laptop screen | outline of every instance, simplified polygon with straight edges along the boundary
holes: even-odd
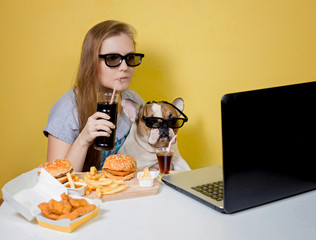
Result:
[[[228,94],[222,98],[222,128],[224,183],[225,209],[242,209],[246,206],[250,207],[306,191],[315,188],[316,182],[316,82],[311,82],[280,87]]]

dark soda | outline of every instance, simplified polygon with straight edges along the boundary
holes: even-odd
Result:
[[[160,173],[164,174],[168,174],[170,173],[170,169],[172,157],[172,153],[170,152],[160,152],[156,154],[158,155],[157,156],[159,167]]]
[[[114,149],[115,143],[116,127],[115,129],[112,129],[111,128],[112,132],[109,137],[105,136],[97,137],[96,138],[94,142],[94,148],[98,150],[110,150]],[[112,104],[105,102],[103,103],[98,103],[97,106],[97,111],[105,113],[110,116],[110,117],[109,121],[116,125],[117,121],[118,104],[114,102]],[[98,130],[101,131],[103,130]]]

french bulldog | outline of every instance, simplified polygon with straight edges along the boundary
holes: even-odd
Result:
[[[184,107],[184,102],[182,98],[177,98],[171,104],[167,102],[156,102],[146,103],[145,105],[141,105],[131,100],[123,100],[122,103],[123,110],[127,117],[131,120],[132,124],[129,134],[123,145],[118,152],[120,154],[125,154],[133,157],[136,159],[138,168],[143,169],[147,167],[151,169],[159,169],[158,163],[155,151],[157,148],[168,147],[170,141],[177,132],[179,128],[174,127],[181,127],[187,119],[184,121],[174,121],[175,118],[180,118],[180,116]],[[171,169],[178,170],[191,170],[188,164],[180,155],[177,145],[177,141],[174,141],[171,146],[174,152]],[[180,126],[176,124],[182,124]]]

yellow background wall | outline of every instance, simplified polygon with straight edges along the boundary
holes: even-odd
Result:
[[[193,169],[221,163],[220,98],[226,93],[316,80],[316,45],[316,0],[166,0],[119,0],[1,0],[0,5],[0,78],[1,82],[0,99],[1,112],[0,125],[1,130],[0,139],[0,187],[13,178],[36,167],[46,160],[47,140],[42,133],[47,121],[49,111],[54,102],[73,85],[78,65],[81,45],[86,32],[98,22],[109,19],[115,19],[131,23],[137,30],[137,50],[146,54],[143,64],[137,69],[132,86],[145,100],[172,100],[180,95],[185,101],[185,112],[189,117],[189,121],[181,130],[178,137],[180,151]]]

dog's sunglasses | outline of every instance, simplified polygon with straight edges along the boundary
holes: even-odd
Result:
[[[142,59],[144,56],[144,54],[136,53],[131,53],[127,54],[124,56],[120,54],[114,53],[110,54],[99,54],[98,57],[104,59],[106,66],[111,67],[115,67],[119,66],[122,62],[124,59],[126,63],[126,64],[131,67],[135,67],[141,64]]]
[[[151,102],[147,102],[144,107],[143,110],[143,116],[142,118],[145,123],[147,127],[152,128],[160,128],[164,126],[168,126],[170,128],[174,129],[181,128],[184,124],[184,123],[188,121],[188,118],[182,111],[172,104],[168,102],[164,101],[157,102],[153,101]],[[165,119],[158,117],[145,117],[144,115],[144,111],[146,107],[147,104],[151,104],[152,103],[163,103],[171,105],[174,108],[185,118],[175,118]]]

